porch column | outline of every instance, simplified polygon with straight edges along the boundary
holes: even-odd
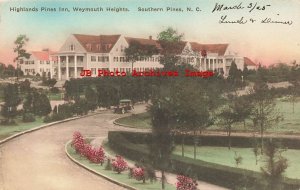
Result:
[[[207,69],[207,65],[208,59],[206,57],[204,60],[205,71],[209,70]]]
[[[69,58],[70,57],[66,56],[66,80],[69,80]]]
[[[77,77],[77,55],[74,55],[74,64],[75,68],[74,66],[74,70],[75,80]]]
[[[215,68],[216,59],[213,59],[213,70],[214,72]]]
[[[59,55],[58,58],[58,80],[61,80],[61,59]]]

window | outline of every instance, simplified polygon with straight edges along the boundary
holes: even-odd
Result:
[[[46,64],[50,64],[50,61],[47,61]]]
[[[78,56],[77,58],[77,62],[83,62],[83,56]]]
[[[70,50],[73,51],[75,50],[75,45],[71,44],[70,46]]]
[[[120,57],[120,62],[125,62],[125,57]]]
[[[114,62],[118,62],[118,57],[114,57]]]
[[[43,61],[40,61],[40,64],[43,64]]]
[[[96,56],[91,56],[91,60],[92,62],[96,62]]]

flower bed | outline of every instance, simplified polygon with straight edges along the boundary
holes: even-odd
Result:
[[[160,182],[146,183],[141,182],[137,182],[137,178],[130,179],[127,172],[124,172],[129,169],[126,161],[122,157],[117,155],[115,158],[109,158],[105,153],[105,151],[102,146],[103,154],[101,153],[101,156],[93,156],[97,158],[101,157],[102,159],[104,156],[104,161],[102,164],[92,159],[93,157],[88,155],[94,155],[90,152],[94,152],[91,150],[97,150],[97,148],[92,147],[88,141],[88,140],[83,137],[79,132],[74,132],[72,141],[66,145],[66,150],[69,156],[72,159],[79,163],[84,167],[97,174],[117,184],[122,184],[123,187],[127,185],[129,189],[146,190],[161,189],[161,185]],[[175,185],[166,184],[165,190],[174,190],[176,189]],[[118,174],[118,170],[114,170],[114,162],[118,163],[122,171]],[[124,166],[126,162],[126,168]],[[127,168],[124,170],[122,169]],[[111,165],[110,163],[111,160]],[[109,161],[109,166],[108,164]]]

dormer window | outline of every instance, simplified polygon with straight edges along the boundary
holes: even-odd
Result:
[[[92,50],[92,46],[89,42],[87,45],[86,43],[86,47],[88,50]]]
[[[101,49],[101,48],[100,44],[97,44],[96,47],[99,52]]]
[[[75,51],[75,45],[71,44],[70,47],[70,51]]]

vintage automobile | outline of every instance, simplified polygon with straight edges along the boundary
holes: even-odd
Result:
[[[131,100],[127,99],[123,99],[119,101],[119,106],[118,104],[115,108],[114,106],[114,113],[117,113],[124,114],[130,110],[134,109],[133,105]]]

